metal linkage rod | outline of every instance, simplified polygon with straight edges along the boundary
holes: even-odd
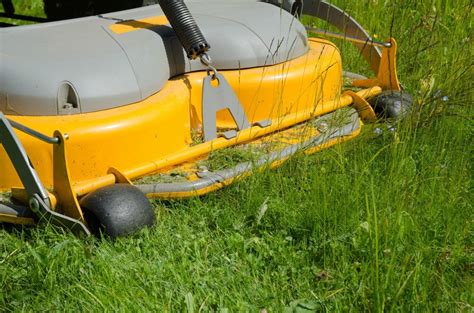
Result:
[[[376,41],[369,39],[366,40],[348,35],[329,31],[321,29],[309,27],[306,27],[307,31],[317,34],[334,38],[345,40],[356,43],[385,48],[390,48],[392,43],[388,42],[382,42]]]
[[[16,122],[10,119],[7,119],[9,123],[10,123],[12,127],[32,136],[40,140],[50,144],[58,144],[59,142],[59,138],[55,137],[50,137],[30,128],[26,126]]]

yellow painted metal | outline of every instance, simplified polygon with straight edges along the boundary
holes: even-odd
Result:
[[[92,113],[64,116],[9,116],[9,118],[50,136],[58,129],[61,134],[65,133],[69,134],[67,154],[70,178],[73,185],[78,182],[103,176],[112,167],[123,169],[129,169],[184,149],[191,143],[188,88],[181,80],[175,80],[168,83],[165,89],[141,102],[114,109]],[[44,185],[48,188],[53,187],[53,145],[47,144],[21,132],[16,131],[30,158]],[[0,190],[7,190],[13,186],[21,186],[21,183],[4,149],[0,147]]]
[[[339,51],[333,43],[321,39],[309,38],[310,50],[302,57],[276,65],[243,70],[229,71],[222,72],[233,88],[244,107],[245,111],[251,122],[256,122],[266,119],[277,121],[284,116],[295,113],[304,114],[313,110],[330,111],[337,109],[331,101],[337,98],[341,92],[342,78],[342,64]],[[191,86],[191,98],[192,128],[199,129],[201,123],[202,109],[202,81],[205,76],[200,73],[191,73],[186,76]],[[231,128],[235,126],[229,112],[224,111],[217,114],[219,127],[226,128]]]
[[[22,225],[35,225],[35,223],[34,219],[30,218],[14,216],[15,215],[4,214],[0,213],[0,222],[7,223]]]
[[[132,185],[132,183],[128,177],[119,170],[115,168],[111,167],[108,171],[107,173],[115,176],[115,179],[116,183],[128,184]]]
[[[24,188],[20,187],[12,187],[11,190],[11,198],[16,200],[23,204],[28,206],[29,204],[29,200],[30,200],[26,190]],[[53,194],[48,192],[48,196],[52,208],[56,208],[57,204],[57,199],[55,195]]]
[[[380,86],[384,90],[394,90],[401,91],[401,86],[398,77],[396,60],[397,48],[397,44],[396,39],[392,38],[390,39],[391,47],[389,48],[384,48],[382,52],[382,56],[379,67],[378,73],[376,78],[359,80],[355,80],[351,83],[356,87],[367,88],[376,86]]]
[[[138,20],[134,20],[124,21],[118,22],[109,26],[109,29],[113,32],[117,34],[122,34],[142,29],[147,29],[158,26],[163,25],[169,25],[168,19],[164,16],[154,16],[156,17],[151,17],[143,19]]]
[[[285,116],[275,122],[270,127],[262,128],[255,126],[241,131],[237,137],[229,140],[221,137],[211,141],[191,147],[168,156],[166,158],[157,160],[149,163],[141,167],[137,167],[130,171],[124,172],[127,177],[132,180],[150,173],[153,173],[171,166],[177,165],[192,159],[196,159],[209,153],[214,150],[225,148],[250,141],[263,136],[305,121],[315,116],[318,116],[332,111],[336,108],[340,108],[348,106],[352,103],[352,97],[345,95],[336,100],[330,101],[324,106],[318,106],[312,111],[299,112]],[[84,195],[95,189],[115,183],[115,177],[112,175],[106,175],[97,179],[81,182],[75,185],[74,189],[78,196]],[[377,95],[381,93],[381,88],[375,87],[356,92],[359,96],[369,98]]]
[[[119,169],[130,179],[152,172],[167,165],[192,159],[194,155],[203,155],[211,151],[209,143],[203,146],[192,146],[191,133],[200,131],[202,106],[201,91],[205,72],[196,72],[170,79],[161,91],[140,102],[113,109],[91,113],[59,116],[8,116],[9,118],[50,136],[57,130],[62,134],[66,133],[70,136],[67,142],[68,164],[71,184],[79,196],[101,186],[115,183],[115,175],[106,174],[111,167]],[[335,110],[351,101],[350,97],[339,97],[342,80],[342,69],[339,51],[333,44],[325,40],[311,39],[309,52],[302,57],[274,66],[231,71],[221,71],[236,92],[251,122],[272,118],[274,123],[269,129],[252,128],[239,134],[238,140],[249,140],[316,115]],[[16,131],[44,185],[50,189],[53,185],[53,147],[21,132]],[[0,152],[0,190],[6,190],[21,183],[2,146]],[[220,114],[217,122],[219,127],[229,127],[232,123],[228,116]],[[210,143],[216,148],[236,143],[222,139]]]
[[[357,111],[364,122],[375,122],[377,119],[376,115],[373,109],[366,99],[365,99],[361,97],[356,93],[353,91],[349,90],[345,92],[344,91],[344,95],[347,95],[352,97],[353,101],[353,106]]]
[[[58,208],[61,213],[85,223],[84,216],[75,193],[73,192],[68,164],[68,153],[66,147],[67,137],[58,131],[55,131],[54,136],[59,138],[59,143],[53,146],[53,181],[54,191],[57,196],[58,202]]]
[[[391,47],[383,50],[382,55],[380,67],[377,77],[379,84],[384,90],[395,90],[400,91],[401,89],[400,83],[398,79],[397,66],[396,62],[397,44],[396,40],[394,38],[390,38]]]
[[[8,116],[13,120],[48,135],[53,135],[60,138],[60,144],[52,146],[22,133],[17,133],[42,181],[48,189],[53,187],[60,212],[84,222],[83,215],[78,203],[78,198],[98,188],[119,182],[128,183],[134,179],[203,157],[215,150],[251,141],[305,121],[313,117],[328,113],[381,93],[382,89],[376,86],[353,93],[341,95],[342,69],[339,51],[332,43],[321,39],[309,39],[309,53],[301,57],[278,65],[241,70],[221,71],[237,94],[251,123],[271,119],[272,125],[264,128],[256,126],[240,131],[237,137],[229,140],[221,137],[209,142],[194,145],[191,134],[200,132],[202,125],[202,82],[206,72],[191,73],[170,79],[161,91],[140,102],[105,111],[67,116]],[[0,190],[4,190],[21,184],[2,146],[0,152]],[[236,127],[227,112],[218,112],[217,127],[224,129]],[[118,33],[132,31],[144,26],[122,23],[112,30]],[[227,185],[230,180],[202,190],[197,194],[209,192]],[[166,21],[160,20],[145,22],[154,25]],[[332,141],[319,148],[338,143]],[[280,165],[280,160],[271,166]]]
[[[12,187],[11,190],[11,198],[23,204],[28,205],[29,199],[28,195],[25,189],[21,187]]]

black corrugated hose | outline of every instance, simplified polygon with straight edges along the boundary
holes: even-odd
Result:
[[[186,52],[189,59],[195,59],[207,52],[210,48],[210,46],[204,37],[183,0],[159,0],[159,3],[163,11],[175,32]]]

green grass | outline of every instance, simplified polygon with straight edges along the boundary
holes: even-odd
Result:
[[[158,219],[156,227],[116,241],[76,238],[72,234],[47,226],[37,228],[0,230],[0,309],[8,311],[184,311],[257,312],[265,307],[269,312],[356,311],[472,312],[474,304],[474,228],[472,174],[473,155],[472,60],[472,6],[469,1],[340,1],[333,2],[343,5],[369,29],[383,39],[391,34],[398,39],[400,50],[398,61],[400,76],[405,86],[423,105],[393,131],[386,125],[368,125],[358,139],[311,156],[297,156],[277,170],[260,173],[230,187],[204,197],[184,201],[154,202]],[[350,69],[361,71],[363,63],[355,50],[344,44],[344,62]],[[384,131],[380,136],[373,133],[376,126]]]
[[[41,18],[47,18],[43,10],[43,1],[35,0],[36,1],[26,0],[15,0],[11,2],[13,2],[15,9],[15,15],[21,15],[26,17]],[[19,25],[23,25],[35,23],[35,22],[27,20],[23,18],[9,18],[0,16],[0,26]],[[4,12],[0,2],[0,13]]]

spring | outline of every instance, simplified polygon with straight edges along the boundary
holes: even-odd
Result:
[[[159,0],[159,3],[163,11],[175,32],[186,52],[189,59],[195,59],[210,49],[210,46],[204,37],[183,0]]]

